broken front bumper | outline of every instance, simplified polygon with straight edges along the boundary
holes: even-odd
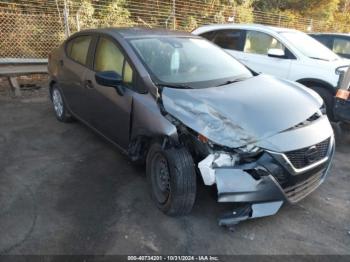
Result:
[[[231,217],[225,216],[224,221],[220,224],[227,224],[229,220],[234,223],[247,219],[273,215],[278,211],[284,202],[296,203],[305,197],[322,184],[326,177],[329,169],[331,160],[335,149],[333,136],[320,144],[315,146],[323,146],[328,143],[323,156],[313,163],[302,168],[296,168],[290,159],[291,156],[281,153],[267,151],[255,162],[239,166],[227,167],[212,167],[213,155],[209,156],[198,165],[202,175],[205,185],[211,185],[216,184],[218,195],[218,202],[231,202],[244,204],[249,207],[238,215],[233,212]],[[301,155],[295,155],[296,159]]]

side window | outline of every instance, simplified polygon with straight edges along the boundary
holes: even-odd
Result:
[[[123,77],[123,81],[127,84],[131,84],[133,79],[133,71],[129,63],[125,59],[123,54],[117,45],[107,38],[101,37],[99,41],[97,46],[95,55],[94,70],[99,72],[106,71],[113,71],[117,73]]]
[[[98,43],[96,50],[94,66],[95,71],[113,71],[122,76],[123,72],[124,56],[120,50],[113,42],[108,39],[101,37]]]
[[[67,54],[70,58],[79,63],[86,65],[87,61],[87,56],[91,40],[91,36],[80,36],[71,40],[67,45]]]
[[[133,71],[131,67],[127,61],[125,61],[123,76],[123,79],[124,83],[129,84],[131,84],[133,79]]]
[[[277,40],[273,37],[265,33],[260,32],[256,31],[247,31],[246,36],[246,38],[244,46],[244,52],[247,53],[252,53],[256,54],[267,55],[269,49],[281,49],[284,51],[286,51],[284,46]]]
[[[206,40],[212,41],[213,38],[215,34],[215,31],[211,31],[204,33],[200,35],[202,37],[208,39]]]
[[[325,35],[321,35],[319,36],[314,36],[315,40],[316,39],[323,44],[329,48],[332,49],[333,44],[332,41],[331,37]]]
[[[320,36],[316,39],[319,41],[323,44],[326,45],[330,42],[328,37],[324,36]]]
[[[337,38],[334,39],[333,47],[333,51],[338,54],[345,55],[349,55],[350,53],[350,41],[345,39]]]
[[[242,41],[242,31],[238,30],[219,30],[221,31],[217,31],[217,32],[214,39],[213,40],[214,43],[221,47],[225,49],[235,50],[242,51],[241,43]]]

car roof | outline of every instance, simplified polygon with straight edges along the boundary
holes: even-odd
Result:
[[[328,36],[341,36],[350,37],[350,34],[346,33],[310,33],[310,35],[318,35],[323,36],[321,35]]]
[[[169,30],[167,29],[154,29],[139,27],[108,27],[110,28],[105,28],[93,29],[83,30],[78,33],[80,33],[84,34],[85,33],[105,33],[111,35],[116,35],[123,38],[135,38],[158,37],[172,36],[179,37],[195,37],[195,36],[187,32]]]
[[[199,29],[204,32],[204,31],[208,31],[222,29],[245,29],[249,30],[260,29],[267,31],[280,33],[281,32],[299,32],[298,30],[280,27],[258,24],[242,24],[229,23],[225,24],[215,24],[205,25],[200,27],[193,31],[197,31]]]

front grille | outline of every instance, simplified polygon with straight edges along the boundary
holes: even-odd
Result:
[[[290,202],[295,203],[299,201],[305,197],[313,191],[321,184],[323,175],[324,175],[323,171],[321,171],[310,177],[308,179],[289,187],[284,188],[284,191]]]
[[[327,155],[330,143],[330,138],[314,146],[312,154],[311,155],[310,147],[305,148],[293,151],[291,151],[284,153],[289,160],[295,168],[300,169],[308,166],[325,158]]]

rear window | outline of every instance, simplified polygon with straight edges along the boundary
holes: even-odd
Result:
[[[91,36],[79,36],[69,41],[67,45],[67,55],[73,60],[81,64],[86,65],[87,61],[87,56],[91,40]]]
[[[350,41],[345,39],[337,38],[334,39],[333,47],[333,51],[338,54],[345,55],[350,55]]]
[[[215,31],[209,31],[211,32],[207,32],[200,35],[201,37],[205,38],[210,41],[212,41],[213,38],[215,34]]]
[[[311,35],[312,37],[316,39],[320,42],[325,45],[329,48],[331,49],[333,44],[333,41],[331,37],[330,36],[322,35]]]

